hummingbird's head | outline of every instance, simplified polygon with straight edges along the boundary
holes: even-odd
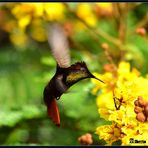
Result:
[[[89,71],[85,62],[78,62],[76,63],[72,65],[71,64],[70,71],[70,75],[67,77],[71,79],[68,79],[72,81],[73,79],[74,81],[87,78],[93,78],[98,80],[104,83],[103,81],[97,78]]]
[[[89,70],[85,62],[81,62],[80,65],[81,65],[80,69],[81,71],[86,73],[87,74],[89,78],[93,78],[97,80],[102,82],[103,84],[104,82],[93,75]]]

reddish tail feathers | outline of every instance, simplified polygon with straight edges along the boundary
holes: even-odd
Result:
[[[51,99],[53,100],[49,102],[51,103],[47,105],[48,116],[53,120],[56,125],[56,126],[60,126],[60,117],[57,104],[56,101],[56,99]]]

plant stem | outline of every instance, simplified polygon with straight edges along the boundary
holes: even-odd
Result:
[[[118,40],[118,39],[111,36],[107,33],[99,29],[96,29],[87,24],[86,22],[75,13],[76,12],[72,10],[68,5],[68,4],[65,3],[65,5],[70,13],[72,13],[74,17],[75,17],[86,26],[89,31],[91,36],[96,40],[97,40],[98,43],[99,39],[98,41],[98,36],[100,36],[104,38],[115,45],[119,48],[120,48],[121,44],[120,40]]]

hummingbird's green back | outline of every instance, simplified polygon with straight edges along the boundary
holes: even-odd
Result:
[[[68,75],[66,79],[66,83],[71,84],[73,84],[79,81],[88,77],[88,74],[84,71],[75,71],[77,72],[72,72]]]
[[[80,63],[79,61],[78,63],[71,65],[71,66],[68,70],[67,75],[65,81],[66,79],[66,84],[71,85],[81,80],[86,78],[90,78],[90,73],[87,68],[86,64],[83,62]]]

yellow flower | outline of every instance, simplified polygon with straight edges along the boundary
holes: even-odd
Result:
[[[125,114],[124,110],[114,110],[116,111],[112,111],[112,115],[111,113],[108,119],[109,121],[113,121],[119,124],[120,125],[122,125],[122,119],[125,118]]]
[[[113,97],[112,92],[110,92],[106,93],[108,92],[104,93],[97,97],[97,103],[98,107],[107,108],[110,110],[111,110],[115,109],[114,102],[113,98],[112,100]]]
[[[107,109],[108,108],[99,108],[98,111],[100,115],[100,117],[106,119],[104,120],[108,120],[110,115],[111,115],[112,111]]]
[[[27,14],[31,14],[34,10],[34,5],[33,5],[30,3],[20,3],[22,4],[18,4],[14,5],[14,6],[11,11],[14,16],[18,19],[22,17]]]
[[[116,100],[118,103],[116,104],[121,104],[123,106],[129,105],[133,104],[133,101],[137,99],[136,98],[138,97],[138,94],[137,93],[133,93],[135,90],[135,86],[134,82],[131,81],[130,83],[126,82],[127,83],[119,83],[119,81],[117,81],[117,84],[113,91],[114,93],[115,98],[116,96]]]
[[[102,86],[101,93],[99,94],[98,95],[96,100],[99,112],[101,117],[109,121],[110,121],[117,126],[121,134],[116,140],[121,140],[123,146],[124,145],[136,145],[136,143],[130,143],[130,138],[134,138],[138,140],[144,140],[148,141],[148,126],[148,122],[141,122],[136,119],[136,114],[134,111],[135,106],[134,101],[137,100],[138,96],[142,96],[146,102],[147,100],[148,102],[148,94],[147,90],[148,86],[148,78],[140,76],[140,74],[138,70],[130,68],[130,64],[125,62],[121,62],[118,67],[117,70],[117,74],[114,78],[114,85],[111,86],[110,82],[112,77],[113,79],[113,75],[110,71],[102,75],[103,78],[106,75],[110,75],[109,80],[108,82],[106,79],[106,85]],[[111,140],[107,137],[111,137],[112,136],[107,133],[106,133],[105,129],[111,130],[110,125],[106,126],[101,126],[97,128],[97,131],[98,135],[108,143],[112,144]],[[99,84],[97,84],[97,82],[93,80],[92,82],[95,84],[95,89],[93,89],[93,94],[97,93],[100,89],[101,88]],[[143,145],[148,145],[148,142],[147,143],[143,143]],[[101,75],[98,75],[99,78],[101,78]],[[107,136],[106,138],[105,135]]]
[[[144,123],[146,122],[143,123],[142,122],[138,123],[139,130],[138,128],[140,134],[144,133],[148,133],[148,122]]]
[[[44,17],[44,12],[45,10],[46,19],[51,21],[56,20],[60,20],[64,18],[64,12],[65,8],[63,4],[61,3],[23,3],[15,5],[11,12],[12,12],[12,13],[15,17],[19,19],[23,17],[25,15],[29,14],[31,16],[40,17]]]
[[[22,32],[24,32],[24,33],[20,39],[19,37],[19,39],[21,43],[26,41],[27,40],[27,33],[30,33],[32,38],[38,41],[42,42],[47,40],[47,36],[44,24],[45,24],[45,21],[63,21],[64,19],[64,15],[65,7],[63,3],[22,3],[18,4],[15,4],[10,7],[12,7],[11,12],[17,20],[16,21],[16,26],[12,27],[14,26],[6,25],[5,29],[6,28],[9,32],[11,32],[10,38],[11,40],[14,44],[20,44],[16,42],[14,38],[15,35],[17,39],[20,34],[21,33],[16,33],[16,28]],[[30,32],[25,33],[27,25],[28,27]],[[20,46],[22,44],[18,45]],[[8,28],[13,28],[11,29]]]
[[[138,72],[134,70],[131,72],[130,71],[130,67],[129,63],[122,62],[119,64],[118,73],[118,82],[119,84],[123,84],[123,83],[128,81],[128,83],[130,83],[138,77]]]
[[[46,4],[42,3],[30,3],[33,7],[34,5],[34,11],[33,15],[36,17],[43,17],[44,15],[44,5]]]
[[[19,19],[18,24],[18,25],[23,31],[25,29],[28,24],[29,24],[31,20],[31,16],[29,15],[27,15]]]
[[[113,124],[111,125],[107,125],[101,126],[96,129],[96,134],[100,135],[99,136],[99,139],[102,139],[106,141],[108,145],[109,144],[110,145],[114,142],[118,140],[119,140],[120,136],[121,136],[121,132],[119,128]]]
[[[121,73],[121,75],[128,74],[130,71],[130,64],[125,62],[122,62],[119,64],[118,71],[119,76]]]
[[[46,19],[51,21],[55,21],[56,20],[57,21],[65,19],[64,18],[64,12],[65,8],[63,4],[61,3],[46,3],[45,5],[44,3],[44,8],[46,15]]]
[[[30,28],[30,33],[32,38],[40,42],[46,41],[47,39],[47,33],[45,27],[44,28],[43,23],[41,19],[37,19],[33,20],[33,21]]]
[[[135,121],[131,119],[131,121],[128,119],[127,118],[128,122],[129,120],[130,122],[125,124],[125,125],[121,127],[121,131],[126,135],[124,136],[129,136],[129,134],[132,138],[133,137],[138,134],[138,126],[136,122],[135,123],[136,119]],[[124,123],[123,122],[123,124],[124,124]],[[132,123],[133,123],[133,124],[132,125]]]
[[[85,3],[81,4],[79,4],[76,11],[78,16],[82,19],[89,25],[93,27],[95,27],[97,23],[97,19],[95,15],[93,14],[92,9],[92,5]]]

